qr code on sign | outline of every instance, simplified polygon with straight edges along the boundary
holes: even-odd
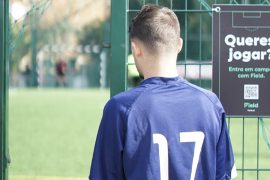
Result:
[[[244,84],[244,99],[253,100],[258,100],[259,98],[259,85],[246,84],[245,86]]]

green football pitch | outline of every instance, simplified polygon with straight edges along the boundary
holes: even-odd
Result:
[[[89,172],[91,158],[97,130],[104,105],[109,97],[109,91],[91,90],[74,90],[55,89],[51,90],[10,90],[9,117],[10,121],[9,126],[11,163],[9,173],[10,179],[23,179],[27,180],[36,179],[62,179],[56,177],[63,177],[73,179],[76,177],[87,177]]]
[[[87,179],[89,171],[96,134],[104,105],[109,98],[109,91],[96,89],[88,90],[47,89],[10,90],[9,115],[10,122],[9,126],[11,163],[9,171],[9,179],[14,180],[76,180]],[[257,168],[257,146],[257,119],[245,119],[245,135],[244,151],[245,158],[244,168]],[[242,119],[230,119],[231,126],[230,130],[235,154],[237,168],[242,168]],[[260,132],[259,137],[259,147],[260,151],[259,158],[259,168],[270,168],[270,151],[267,147]],[[256,179],[256,171],[252,172],[245,172],[245,179]],[[260,172],[259,179],[269,179],[270,172]],[[238,179],[242,179],[242,175],[239,171]],[[269,127],[269,120],[265,121]]]

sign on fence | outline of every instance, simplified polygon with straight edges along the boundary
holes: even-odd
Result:
[[[270,116],[270,6],[250,5],[213,5],[214,12],[213,13],[213,90],[219,97],[226,111],[227,115],[234,116]]]

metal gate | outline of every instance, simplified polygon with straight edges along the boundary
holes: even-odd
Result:
[[[128,63],[128,57],[130,53],[130,46],[128,36],[128,26],[130,21],[136,14],[144,4],[151,3],[166,6],[174,10],[180,20],[181,28],[181,35],[184,41],[184,45],[182,51],[178,57],[177,66],[181,75],[191,82],[207,89],[211,89],[212,74],[211,70],[212,64],[212,8],[212,4],[260,4],[269,5],[270,1],[266,0],[112,0],[112,10],[111,49],[112,56],[111,67],[111,96],[128,89],[128,71],[135,63]],[[260,118],[262,117],[252,118],[245,117],[237,118],[228,117],[227,121],[235,155],[235,159],[238,173],[237,179],[269,179],[270,175],[270,146],[268,136],[269,130],[266,125],[270,123],[270,118]]]
[[[8,155],[8,145],[7,147],[8,138],[7,133],[8,135],[7,116],[7,103],[8,71],[8,55],[9,57],[8,48],[8,44],[9,46],[8,39],[9,36],[8,31],[8,24],[9,20],[8,19],[9,1],[7,0],[0,0],[0,180],[3,180],[7,179],[7,175]]]

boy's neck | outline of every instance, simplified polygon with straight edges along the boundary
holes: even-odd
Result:
[[[176,65],[176,60],[175,62],[174,58],[168,58],[166,59],[159,59],[149,60],[147,64],[146,62],[144,66],[145,68],[144,75],[144,79],[146,79],[152,77],[174,77],[178,76]],[[157,63],[158,62],[160,63]]]

